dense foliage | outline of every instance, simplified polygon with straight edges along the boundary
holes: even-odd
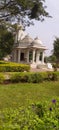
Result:
[[[57,37],[56,37],[53,43],[53,48],[52,55],[48,57],[47,56],[45,60],[48,62],[51,62],[55,71],[56,70],[59,68],[59,38]]]
[[[18,82],[23,83],[42,83],[43,81],[47,82],[48,81],[59,81],[59,72],[41,72],[37,73],[31,72],[11,72],[5,73],[7,72],[3,73],[0,73],[0,83],[20,83]],[[6,69],[5,67],[4,71],[8,70],[7,71],[11,70],[9,69],[12,68],[12,71],[17,70],[19,69],[21,71],[22,69],[22,71],[26,70],[29,71],[29,67],[27,66],[26,68],[26,65],[23,69],[23,65],[21,68],[19,65],[17,69],[16,69],[15,65],[14,67],[12,66],[10,67],[6,66]],[[20,67],[20,69],[18,68]]]
[[[57,38],[54,40],[54,44],[52,45],[54,45],[53,54],[56,58],[56,62],[58,62],[59,64],[59,38]]]
[[[0,61],[0,72],[5,72],[6,73],[1,73],[0,74],[0,83],[2,83],[7,80],[10,80],[8,82],[18,83],[19,82],[35,83],[39,83],[45,81],[55,81],[59,80],[59,72],[58,71],[52,72],[29,72],[30,70],[30,66],[26,64],[21,64],[13,62]],[[6,72],[8,72],[10,73],[5,74],[7,73]],[[7,77],[9,78],[6,78]]]
[[[13,47],[14,41],[13,35],[8,29],[7,30],[5,26],[1,25],[0,26],[0,59],[1,59],[7,55],[9,55],[11,52]]]
[[[31,19],[34,19],[42,21],[44,20],[44,17],[50,17],[48,12],[47,12],[45,8],[47,7],[44,4],[45,0],[34,0],[36,1],[32,0],[0,0],[0,59],[1,59],[8,54],[10,54],[12,49],[13,49],[13,45],[14,41],[12,33],[11,33],[12,31],[14,35],[16,31],[16,34],[18,30],[16,29],[15,31],[15,25],[12,24],[19,22],[17,23],[21,23],[25,28],[26,24],[28,26],[31,24],[33,24],[33,20],[32,22]],[[7,27],[8,29],[4,28]],[[9,31],[7,30],[9,29]],[[9,32],[10,30],[11,32]]]
[[[24,72],[26,73],[22,72],[24,73],[15,73],[11,74],[10,81],[11,79],[11,82],[15,83],[19,82],[23,82],[34,83],[39,83],[45,81],[57,81],[59,78],[58,72],[42,72],[44,73],[40,72],[42,73],[38,72],[40,73],[35,72],[37,73],[31,72],[33,73],[29,72]]]
[[[17,63],[12,62],[8,62],[0,61],[0,72],[20,72],[29,71],[30,67],[29,65],[25,64],[26,65]]]
[[[0,130],[8,130],[6,129],[11,130],[56,130],[56,129],[58,130],[59,128],[59,99],[54,99],[50,102],[47,102],[47,101],[43,103],[41,102],[40,102],[33,104],[25,109],[22,107],[21,107],[14,109],[11,108],[7,109],[7,108],[3,110],[0,110]]]
[[[4,83],[5,79],[5,77],[3,73],[0,73],[0,83]]]
[[[9,22],[14,21],[16,20],[14,19],[19,19],[17,20],[22,22],[22,25],[24,23],[29,25],[29,20],[25,17],[28,16],[28,18],[33,19],[37,19],[42,21],[42,19],[43,21],[45,16],[48,17],[49,17],[49,15],[47,11],[45,10],[46,6],[44,6],[44,4],[45,0],[34,0],[36,1],[32,0],[0,0],[0,22],[6,22],[11,21]]]

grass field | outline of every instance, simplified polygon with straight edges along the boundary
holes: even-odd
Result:
[[[40,101],[44,102],[44,100],[51,100],[57,98],[55,97],[59,97],[59,81],[55,81],[57,82],[46,82],[38,84],[25,83],[13,84],[4,85],[0,85],[0,109],[3,109],[7,107],[9,108],[10,107],[15,108],[20,106],[24,106],[25,107],[32,103]]]

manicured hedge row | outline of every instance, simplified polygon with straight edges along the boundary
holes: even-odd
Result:
[[[21,64],[17,63],[9,62],[0,61],[0,72],[20,72],[29,71],[30,70],[30,66],[26,64]]]
[[[4,74],[2,73],[0,73],[0,83],[3,83],[5,80]]]
[[[56,72],[41,72],[37,73],[36,71],[36,73],[32,72],[33,73],[29,72],[23,72],[19,73],[13,73],[10,78],[10,81],[14,83],[17,82],[23,82],[34,83],[38,83],[44,81],[48,81],[46,80],[51,81],[57,81],[59,78],[59,74]]]
[[[43,78],[41,74],[39,73],[32,73],[28,72],[30,73],[16,73],[12,75],[10,79],[12,83],[13,82],[23,82],[34,83],[38,83],[43,81]]]
[[[23,82],[27,83],[25,82],[30,83],[39,83],[45,81],[55,81],[59,80],[59,72],[38,72],[40,73],[36,72],[37,73],[31,72],[8,72],[10,73],[6,72],[8,73],[0,73],[0,83],[16,83],[22,82],[23,84]],[[7,81],[8,82],[6,82],[6,81]]]

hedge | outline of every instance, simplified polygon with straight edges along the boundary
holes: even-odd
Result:
[[[27,72],[30,70],[30,66],[26,64],[27,65],[17,63],[9,62],[0,61],[0,72],[3,72],[5,73],[0,73],[0,83],[5,83],[6,80],[9,80],[6,82],[11,83],[9,82],[14,83],[22,82],[23,84],[23,82],[34,83],[39,83],[45,81],[55,81],[59,80],[59,71],[51,72]],[[9,76],[9,79],[5,78],[6,76],[7,75],[8,78]],[[10,72],[6,74],[6,73],[5,72]]]
[[[8,72],[10,73],[6,72],[8,73],[0,73],[0,83],[20,83],[18,82],[24,83],[22,82],[27,83],[40,83],[44,81],[46,82],[47,81],[55,81],[59,80],[59,72],[35,72],[37,73],[31,72]],[[7,79],[7,77],[8,77],[8,78]]]
[[[29,71],[30,70],[30,66],[26,64],[22,64],[10,62],[6,62],[0,61],[0,72],[20,72]]]
[[[4,74],[0,73],[0,83],[3,83],[5,80]]]
[[[19,73],[15,73],[11,74],[10,81],[14,83],[21,82],[35,83],[39,83],[44,81],[48,81],[46,80],[51,81],[55,81],[59,80],[59,74],[56,72],[35,72],[37,73],[31,72],[21,72]]]
[[[23,82],[34,83],[38,83],[43,81],[43,78],[41,74],[39,73],[35,73],[27,72],[23,73],[25,72],[21,73],[23,72],[19,73],[16,73],[12,75],[11,76],[10,78],[11,82]]]

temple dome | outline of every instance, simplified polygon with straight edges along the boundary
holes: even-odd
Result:
[[[33,40],[29,35],[27,35],[20,41],[24,44],[24,43],[31,44]]]
[[[40,45],[41,46],[42,45],[42,41],[37,37],[33,40],[32,45]]]
[[[36,37],[29,46],[30,49],[30,47],[35,48],[39,48],[44,50],[48,49],[42,44],[42,41],[37,37]]]
[[[29,44],[30,46],[33,40],[29,35],[26,35],[23,39],[19,40],[19,44],[18,47],[21,48],[28,48]]]

